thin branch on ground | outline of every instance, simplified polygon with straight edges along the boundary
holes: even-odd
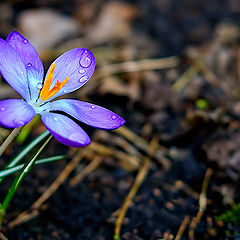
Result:
[[[171,68],[178,66],[180,64],[180,60],[178,57],[174,56],[172,57],[165,58],[159,59],[146,59],[135,61],[128,61],[126,62],[109,65],[104,66],[100,67],[98,71],[96,73],[95,78],[100,79],[98,78],[103,78],[116,74],[130,72],[134,72],[150,70],[159,70]]]
[[[0,232],[0,240],[8,240],[3,234],[3,233]]]
[[[117,150],[109,146],[107,147],[104,145],[99,143],[93,142],[88,146],[88,149],[90,149],[95,152],[96,152],[101,155],[106,156],[112,156],[119,160],[120,162],[120,164],[124,165],[124,167],[130,171],[132,171],[138,169],[140,163],[138,158],[132,155],[127,154],[122,151]]]
[[[29,220],[36,216],[36,214],[32,214],[32,211],[39,209],[45,201],[47,201],[52,195],[66,179],[79,163],[83,158],[85,154],[85,150],[81,149],[80,149],[75,156],[67,165],[61,173],[49,187],[35,203],[31,206],[30,210],[22,212],[16,219],[9,223],[9,227],[12,228],[17,225],[19,225],[27,221],[25,219]],[[28,216],[32,215],[32,217]]]
[[[95,81],[96,79],[95,84],[90,85],[89,83],[87,87],[81,89],[81,94],[85,95],[89,92],[96,88],[96,85],[99,85],[103,79],[107,79],[105,78],[113,75],[121,73],[136,72],[142,71],[159,70],[172,68],[176,67],[180,64],[180,60],[177,56],[173,56],[171,57],[164,58],[158,59],[145,59],[134,61],[129,61],[121,63],[113,64],[111,64],[104,66],[99,67],[94,75]]]
[[[194,240],[194,238],[195,230],[201,219],[207,207],[207,195],[206,197],[207,192],[207,188],[211,177],[213,173],[213,170],[209,168],[208,168],[205,175],[202,186],[201,192],[199,196],[199,210],[196,217],[193,218],[191,222],[190,227],[189,233],[188,235],[190,240]]]
[[[237,62],[237,67],[238,81],[240,85],[240,48],[238,49]]]
[[[116,240],[120,238],[120,233],[124,218],[128,209],[130,206],[133,200],[133,199],[137,192],[139,188],[143,182],[147,175],[151,165],[151,158],[156,149],[158,145],[158,142],[156,138],[154,138],[151,142],[149,146],[148,153],[149,151],[149,156],[145,158],[145,160],[137,175],[134,183],[127,196],[124,201],[122,206],[119,211],[119,214],[117,218],[115,223],[114,238]]]
[[[189,216],[185,216],[182,222],[176,235],[175,240],[180,240],[183,234],[183,233],[185,230],[189,222]]]
[[[207,82],[208,82],[213,86],[221,88],[227,95],[232,96],[232,92],[227,82],[225,81],[220,81],[220,80],[216,75],[208,66],[205,62],[204,60],[199,57],[194,57],[188,56],[188,59],[191,64],[204,76]]]
[[[96,157],[81,171],[73,178],[71,180],[69,183],[69,184],[71,187],[75,187],[78,184],[87,176],[92,172],[99,166],[101,165],[103,159],[100,157],[98,156]]]
[[[199,72],[199,71],[196,67],[192,65],[192,66],[189,67],[175,82],[172,86],[172,88],[176,93],[177,91],[177,93],[182,91],[193,79]]]
[[[141,157],[141,155],[138,151],[138,150],[134,145],[130,144],[129,143],[125,138],[115,135],[114,136],[113,138],[112,136],[112,143],[115,144],[119,147],[120,147],[128,153],[132,155],[135,155],[137,157]]]
[[[116,131],[116,133],[124,137],[134,145],[138,147],[138,148],[142,150],[146,153],[148,153],[149,147],[149,146],[148,142],[127,128],[128,127],[123,126]],[[167,155],[168,155],[168,149],[158,144],[157,148],[153,156],[154,157],[155,157],[158,162],[163,165],[164,170],[166,170],[170,169],[172,164],[170,160],[164,156]],[[160,154],[157,154],[158,153]]]

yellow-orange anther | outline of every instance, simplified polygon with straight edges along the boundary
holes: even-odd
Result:
[[[55,69],[55,63],[53,63],[50,68],[49,72],[47,76],[42,89],[39,96],[42,100],[43,101],[44,101],[50,98],[56,94],[68,81],[69,79],[69,77],[68,77],[62,82],[57,81],[54,86],[50,91],[50,89],[52,82]]]

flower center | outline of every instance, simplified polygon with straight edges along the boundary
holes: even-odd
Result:
[[[40,99],[41,97],[41,102],[42,102],[50,98],[56,94],[68,81],[69,79],[69,77],[68,77],[60,83],[58,79],[54,86],[50,89],[53,79],[53,77],[55,69],[55,64],[54,62],[51,66],[48,74],[45,81],[39,96]]]

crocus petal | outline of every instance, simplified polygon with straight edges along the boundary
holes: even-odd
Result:
[[[51,103],[51,110],[55,110],[64,112],[70,115],[80,121],[91,126],[102,129],[115,129],[121,127],[125,122],[126,121],[116,114],[102,107],[92,104],[89,103],[76,100],[68,99],[60,99],[62,100],[58,100]]]
[[[70,92],[76,90],[82,86],[89,80],[93,73],[95,68],[95,60],[94,56],[91,51],[83,48],[77,48],[69,51],[63,54],[54,61],[55,67],[52,84],[51,85],[51,89],[57,81],[63,82],[65,79],[69,78],[68,82],[52,97],[49,100]],[[47,76],[48,75],[49,71],[48,69]]]
[[[27,74],[26,70],[25,65],[20,57],[16,51],[9,43],[2,39],[0,39],[0,71],[2,75],[11,87],[17,91],[25,100],[29,100],[30,96],[28,87]]]
[[[88,145],[91,141],[89,137],[85,132],[79,125],[69,118],[63,115],[55,113],[44,113],[40,115],[44,124],[53,136],[60,142],[66,145],[73,147],[82,147]]]
[[[31,105],[30,105],[26,102],[24,100],[16,99],[6,99],[8,100],[4,100],[0,101],[0,124],[4,127],[10,128],[14,128],[23,126],[32,120],[36,113],[35,112]]]
[[[32,99],[37,99],[42,83],[43,80],[44,70],[42,62],[37,52],[30,42],[18,32],[14,31],[15,32],[10,33],[7,38],[6,40],[16,51],[21,58],[26,67],[28,77],[28,81]]]

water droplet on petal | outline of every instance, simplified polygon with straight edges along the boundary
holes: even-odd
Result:
[[[2,112],[6,110],[5,109],[4,107],[0,107],[2,108],[0,109]]]
[[[37,86],[37,87],[39,90],[42,89],[43,86],[42,83],[38,83]]]
[[[26,44],[27,42],[28,44],[28,40],[26,38],[23,42]]]
[[[77,71],[81,74],[83,74],[87,72],[83,69],[81,69]]]
[[[92,61],[91,58],[91,52],[87,50],[82,54],[80,61],[80,65],[85,68],[89,67],[90,66]]]
[[[92,105],[91,108],[94,109],[95,107],[96,106]]]
[[[75,104],[76,105],[78,105],[77,101]]]
[[[29,63],[28,62],[27,67],[31,67],[32,65],[33,64]]]
[[[67,93],[67,90],[65,90],[62,92]]]
[[[117,116],[113,115],[110,117],[114,120],[117,118],[115,117]]]
[[[58,121],[58,118],[57,117],[53,117],[53,119],[54,121]]]
[[[84,82],[88,81],[89,77],[88,76],[84,76],[80,78],[79,81],[80,83],[84,83]]]
[[[20,71],[20,74],[24,74],[24,72],[22,71]]]

